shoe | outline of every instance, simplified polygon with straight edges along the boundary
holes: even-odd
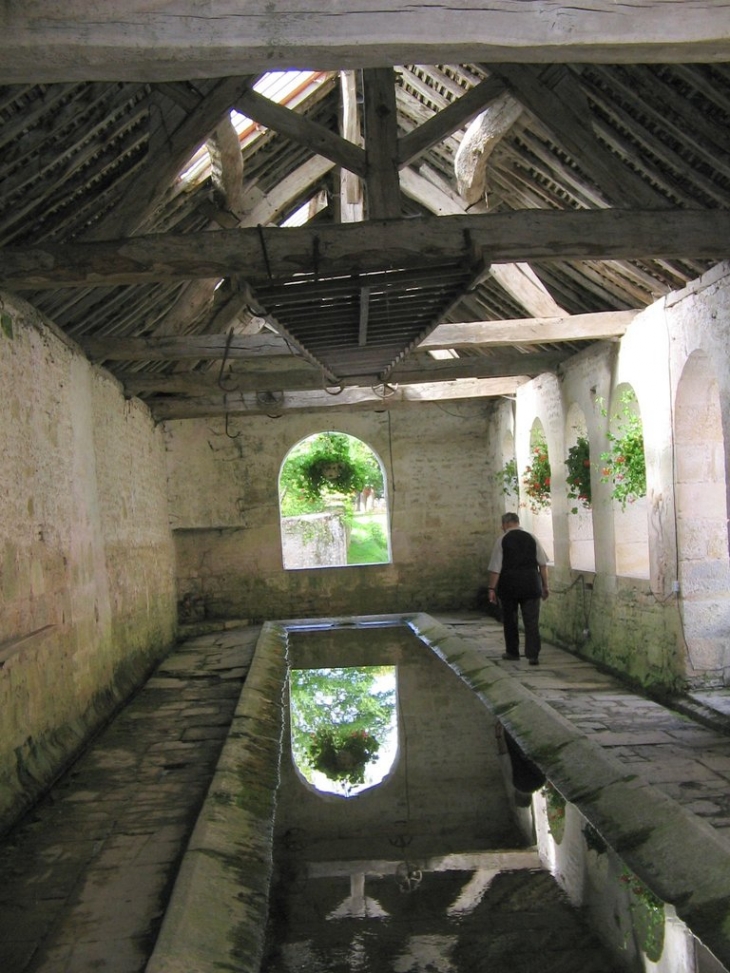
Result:
[[[527,663],[531,666],[538,666],[539,662],[538,658],[530,658]]]
[[[519,661],[520,657],[521,656],[508,653],[503,653],[502,659],[508,661]]]

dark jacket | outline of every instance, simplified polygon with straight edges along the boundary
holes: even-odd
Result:
[[[502,547],[502,566],[497,586],[497,594],[503,599],[541,598],[542,587],[537,558],[537,545],[533,535],[521,528],[507,530],[501,539]]]

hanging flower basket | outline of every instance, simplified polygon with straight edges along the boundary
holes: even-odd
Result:
[[[338,494],[348,496],[363,490],[367,476],[363,463],[351,457],[347,438],[338,434],[329,434],[321,437],[312,451],[300,465],[299,474],[300,489],[309,501],[319,500],[323,493]]]
[[[576,501],[586,508],[590,509],[592,501],[591,486],[591,474],[590,451],[588,439],[584,436],[579,436],[575,444],[568,449],[568,457],[565,463],[567,470],[568,499]],[[570,513],[578,514],[578,504],[571,508]]]
[[[312,734],[308,750],[309,761],[313,769],[322,773],[331,780],[352,784],[360,784],[364,782],[365,767],[375,758],[381,744],[375,737],[364,730],[353,727],[340,726],[321,728]]]
[[[613,416],[617,432],[608,432],[610,450],[601,454],[602,467],[601,472],[601,481],[613,483],[612,498],[619,501],[623,510],[629,504],[646,495],[646,473],[642,419],[631,407],[636,398],[632,391],[621,396],[621,412]],[[604,415],[608,414],[602,409]]]
[[[531,463],[524,470],[522,481],[527,501],[527,505],[535,513],[550,506],[551,498],[551,469],[548,456],[547,444],[543,436],[539,435],[535,439],[531,451]]]

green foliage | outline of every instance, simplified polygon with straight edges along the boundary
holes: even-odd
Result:
[[[383,527],[379,521],[383,518],[379,513],[372,517],[367,515],[353,516],[347,555],[348,564],[385,563],[389,561],[388,541]]]
[[[328,499],[335,497],[351,498],[366,486],[371,486],[377,493],[383,490],[382,471],[372,451],[363,443],[353,437],[341,433],[327,432],[307,438],[292,451],[283,466],[280,478],[280,495],[282,515],[287,516],[318,512],[326,508]]]
[[[663,953],[665,929],[665,916],[664,903],[632,872],[624,866],[620,879],[621,883],[627,886],[630,894],[630,906],[633,918],[634,928],[640,946],[650,960],[656,964]]]
[[[566,804],[566,800],[549,781],[544,787],[547,815],[549,827],[556,844],[560,844],[564,836],[565,826]]]
[[[585,436],[580,435],[574,445],[569,448],[566,463],[567,471],[568,499],[578,501],[586,508],[590,508],[592,500],[591,489],[591,470],[589,442]],[[571,509],[571,513],[576,514],[579,506],[575,505]]]
[[[3,311],[0,315],[0,329],[6,337],[12,339],[14,335],[13,330],[13,320],[10,314]]]
[[[546,441],[542,432],[535,432],[531,449],[532,462],[524,469],[523,480],[524,491],[527,498],[527,504],[534,513],[550,506],[551,498],[551,472]]]
[[[637,398],[631,390],[621,395],[621,411],[612,417],[615,425],[615,431],[609,431],[610,450],[601,454],[602,463],[601,476],[602,482],[609,482],[613,484],[612,497],[620,502],[623,511],[627,505],[646,495],[646,472],[644,448],[643,427],[640,415],[632,408]],[[602,408],[602,413],[605,417],[608,413]]]
[[[518,470],[516,459],[514,458],[506,461],[504,466],[493,475],[500,488],[501,494],[518,496],[519,486]]]
[[[311,767],[324,774],[331,780],[345,782],[351,785],[363,783],[367,764],[374,758],[380,747],[380,743],[373,735],[362,729],[358,729],[353,726],[341,726],[337,727],[322,727],[312,734],[307,753]]]
[[[395,711],[394,669],[388,666],[291,670],[290,683],[292,750],[299,768],[310,780],[307,770],[320,770],[332,780],[352,785],[351,772],[363,770],[376,753],[393,722]],[[378,689],[376,685],[380,677],[393,673],[393,689]],[[349,754],[335,767],[336,751],[344,749]],[[363,734],[356,738],[352,740],[353,734]],[[366,751],[371,755],[365,760]],[[370,738],[377,744],[375,748]]]

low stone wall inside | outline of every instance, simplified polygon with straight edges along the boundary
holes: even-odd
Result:
[[[185,853],[155,949],[145,973],[216,973],[221,970],[235,970],[239,973],[258,973],[263,955],[273,866],[273,839],[276,790],[278,786],[283,722],[282,700],[287,673],[285,630],[267,623],[263,629],[208,795]]]

